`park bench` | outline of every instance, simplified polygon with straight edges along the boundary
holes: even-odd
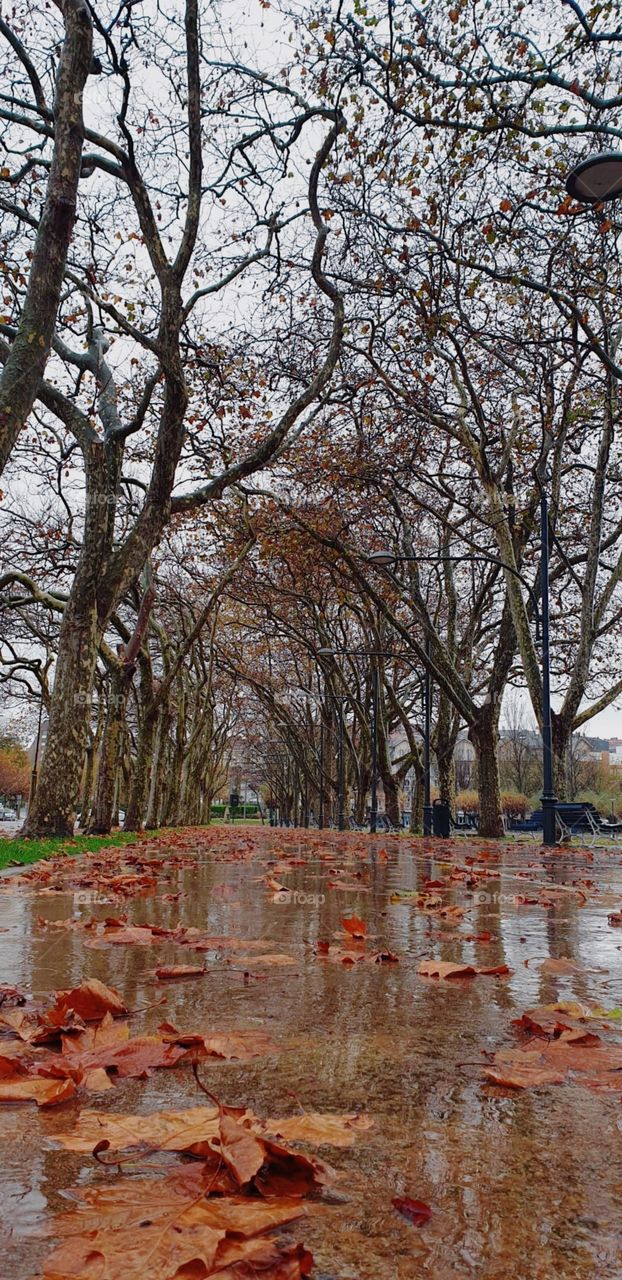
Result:
[[[473,816],[465,814],[463,818],[456,819],[450,810],[449,816],[450,831],[451,835],[472,835],[478,833],[478,824]]]
[[[386,813],[380,813],[377,818],[377,832],[383,832],[391,834],[396,834],[401,832],[403,828],[399,825],[393,824]]]
[[[586,837],[586,844],[593,845],[600,836],[609,836],[615,839],[622,831],[622,822],[605,822],[593,804],[589,802],[558,802],[556,806],[556,834],[561,843],[569,841],[573,835],[581,835]],[[543,822],[543,814],[541,809],[533,812],[530,819],[512,825],[512,830],[523,832],[538,832],[542,830]]]

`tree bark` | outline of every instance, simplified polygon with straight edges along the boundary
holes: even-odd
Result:
[[[469,735],[477,754],[479,802],[480,808],[480,835],[488,837],[499,837],[503,835],[503,829],[498,760],[498,708],[490,703],[481,708],[477,723],[470,728]]]
[[[456,783],[455,762],[452,748],[451,752],[437,751],[437,763],[439,783],[439,793],[440,799],[449,804],[453,813],[455,808],[456,790]]]
[[[75,804],[79,794],[88,736],[93,682],[101,630],[97,612],[96,596],[103,563],[111,535],[111,512],[108,503],[98,499],[108,496],[108,461],[105,448],[99,441],[90,441],[84,445],[87,476],[87,497],[84,536],[76,572],[61,623],[47,738],[35,800],[29,811],[24,831],[26,835],[72,836],[75,823]]]
[[[35,240],[28,284],[16,335],[8,352],[0,378],[0,475],[3,470],[36,398],[52,344],[67,255],[75,220],[84,135],[83,94],[92,59],[92,24],[88,6],[81,0],[65,0],[61,5],[65,23],[65,36],[58,69],[53,117],[54,146],[44,205]]]
[[[162,822],[165,815],[165,808],[164,781],[166,773],[168,742],[169,715],[167,706],[161,706],[158,719],[151,770],[151,776],[145,820],[145,826],[150,829],[156,829]]]
[[[124,667],[113,671],[110,684],[107,718],[101,747],[96,798],[90,829],[94,834],[107,834],[111,829],[114,814],[115,792],[123,727],[133,670]]]
[[[401,818],[399,802],[399,784],[393,774],[385,771],[382,775],[382,781],[385,798],[385,809],[387,816],[392,824],[399,827],[401,824]]]
[[[145,813],[153,756],[156,721],[151,711],[147,710],[144,715],[139,734],[136,763],[123,829],[127,832],[140,830]]]
[[[570,783],[569,772],[569,757],[570,745],[573,729],[573,717],[552,713],[552,729],[554,789],[558,799],[569,799],[569,787]]]

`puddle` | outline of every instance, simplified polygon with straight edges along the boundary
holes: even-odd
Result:
[[[620,1280],[622,1269],[622,1090],[603,1094],[575,1084],[514,1091],[481,1084],[482,1053],[517,1044],[510,1023],[526,1009],[565,998],[611,1007],[622,1005],[622,931],[607,926],[607,914],[621,903],[621,852],[595,852],[593,863],[575,849],[546,858],[532,844],[506,846],[498,866],[492,843],[456,841],[439,849],[432,842],[288,831],[214,828],[170,841],[191,865],[167,865],[165,842],[149,845],[159,866],[155,889],[123,900],[96,884],[54,893],[4,882],[0,895],[0,980],[42,997],[92,976],[118,989],[133,1011],[132,1034],[152,1029],[165,1019],[186,1032],[264,1028],[281,1047],[281,1053],[244,1063],[210,1061],[200,1067],[205,1086],[227,1104],[249,1106],[260,1116],[310,1112],[368,1112],[375,1124],[349,1149],[322,1148],[318,1153],[339,1171],[335,1200],[311,1215],[298,1234],[314,1255],[318,1280],[554,1280]],[[72,1126],[81,1107],[133,1113],[197,1105],[202,1100],[189,1068],[155,1071],[149,1079],[120,1081],[112,1091],[39,1112],[32,1104],[1,1108],[2,1280],[22,1280],[35,1274],[50,1245],[36,1236],[39,1223],[67,1205],[63,1194],[78,1183],[105,1182],[114,1177],[87,1158],[53,1148],[54,1135]],[[200,978],[163,983],[153,977],[155,966],[195,962],[198,954],[164,937],[148,945],[93,945],[89,931],[41,928],[36,921],[123,915],[131,924],[194,927],[214,941],[200,956],[208,971]],[[484,851],[476,866],[491,873],[469,889],[466,878],[453,881],[444,903],[465,908],[464,918],[442,921],[407,900],[390,901],[440,877]],[[366,953],[392,952],[399,963],[336,963],[315,953],[318,940],[353,950],[339,922],[354,915],[367,925]],[[511,975],[439,982],[417,976],[418,964],[428,958],[486,966],[509,965]],[[409,1195],[432,1206],[432,1219],[422,1228],[413,1227],[390,1206],[394,1196]],[[540,972],[540,961],[566,956],[580,963],[580,971],[561,977]],[[525,903],[535,881],[553,891],[554,907]],[[116,852],[113,871],[132,873],[134,847]],[[72,863],[71,875],[94,864],[86,857]],[[271,964],[262,958],[276,953],[296,963]],[[573,881],[592,880],[584,900]],[[266,876],[285,886],[285,893],[266,886]]]

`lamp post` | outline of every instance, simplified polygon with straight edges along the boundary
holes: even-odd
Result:
[[[431,676],[430,671],[431,649],[431,642],[428,634],[426,638],[426,662],[424,676],[424,793],[423,816],[423,831],[424,837],[432,836],[432,824],[433,810],[431,800],[430,771],[431,708]]]
[[[544,487],[538,477],[541,498],[540,507],[541,558],[541,599],[540,604],[533,589],[521,573],[513,566],[492,556],[468,553],[458,556],[400,555],[384,549],[370,554],[367,558],[370,563],[382,568],[388,568],[396,562],[420,561],[441,564],[446,561],[460,562],[464,561],[486,563],[498,566],[513,574],[526,589],[533,605],[536,629],[536,640],[541,642],[543,775],[542,809],[543,813],[543,844],[554,845],[556,834],[556,798],[553,787],[552,725],[550,691],[549,600],[549,569],[548,504]],[[431,654],[431,642],[429,633],[426,640],[426,667],[429,675]],[[431,819],[431,808],[428,804],[428,811]]]
[[[324,825],[324,729],[322,709],[320,707],[320,722],[319,726],[320,732],[319,755],[320,786],[319,791],[319,802],[318,825],[319,829],[323,829]]]
[[[30,809],[34,800],[36,792],[38,777],[38,757],[39,753],[42,723],[43,703],[43,698],[41,697],[40,702],[37,731],[33,764],[29,797],[28,802],[28,808]]]
[[[550,689],[549,596],[549,547],[548,502],[544,486],[540,484],[541,506],[540,519],[541,541],[541,591],[542,613],[542,644],[541,655],[542,677],[542,712],[543,724],[542,729],[543,751],[543,790],[541,798],[543,815],[543,845],[554,845],[556,841],[556,798],[554,790],[553,775],[552,726]]]
[[[337,762],[338,776],[338,831],[345,831],[345,789],[344,766],[344,735],[343,696],[337,699],[338,707],[338,758]]]

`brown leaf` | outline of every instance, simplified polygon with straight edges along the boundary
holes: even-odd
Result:
[[[121,1078],[146,1078],[154,1068],[175,1066],[185,1055],[185,1049],[165,1039],[160,1035],[148,1035],[130,1038],[128,1025],[114,1022],[108,1013],[98,1027],[89,1027],[70,1035],[63,1035],[61,1040],[62,1054],[58,1056],[50,1055],[48,1061],[52,1064],[57,1061],[61,1066],[68,1066],[78,1073],[85,1073],[102,1068],[115,1071]]]
[[[298,1141],[316,1145],[331,1145],[341,1147],[353,1146],[357,1133],[372,1128],[373,1122],[370,1117],[355,1113],[343,1115],[311,1113],[282,1119],[269,1119],[261,1124],[262,1133],[271,1134],[288,1142]]]
[[[265,1150],[263,1145],[249,1130],[227,1115],[222,1115],[219,1124],[219,1133],[217,1141],[224,1161],[239,1186],[243,1187],[252,1181],[264,1164]]]
[[[299,1202],[284,1200],[267,1202],[240,1197],[207,1199],[212,1182],[202,1165],[195,1169],[183,1170],[161,1179],[118,1179],[113,1185],[77,1189],[73,1193],[78,1205],[50,1221],[48,1231],[62,1240],[43,1265],[43,1280],[121,1280],[172,1280],[183,1275],[188,1280],[206,1280],[211,1276],[234,1278],[245,1274],[236,1264],[247,1266],[246,1274],[271,1280],[295,1280],[304,1275],[309,1255],[299,1246],[281,1252],[273,1241],[262,1238],[263,1233],[299,1217],[304,1210]],[[290,1264],[295,1269],[282,1270]]]
[[[440,961],[429,960],[423,961],[418,966],[417,973],[422,976],[438,979],[450,979],[460,977],[472,977],[476,976],[476,970],[472,965]]]
[[[416,1226],[422,1226],[432,1217],[432,1211],[428,1205],[421,1201],[406,1196],[394,1198],[391,1203],[394,1208]]]
[[[71,1132],[55,1134],[55,1141],[68,1150],[84,1153],[91,1152],[98,1143],[106,1141],[110,1151],[115,1152],[144,1147],[153,1150],[185,1152],[198,1155],[206,1154],[211,1140],[218,1136],[220,1112],[218,1107],[199,1106],[178,1111],[153,1112],[143,1115],[129,1115],[83,1110]],[[253,1113],[244,1113],[250,1120]]]
[[[541,964],[540,969],[542,973],[554,975],[570,975],[581,971],[582,967],[581,965],[567,958],[547,958]]]
[[[563,1083],[565,1078],[564,1074],[549,1067],[539,1065],[535,1063],[526,1063],[522,1065],[511,1066],[511,1065],[486,1068],[484,1074],[489,1082],[506,1087],[518,1089]]]
[[[65,1101],[76,1095],[76,1084],[69,1078],[54,1078],[33,1072],[31,1062],[21,1062],[19,1057],[0,1056],[0,1102],[14,1103],[24,1101],[34,1101],[39,1106],[51,1106]]]
[[[245,1061],[268,1054],[279,1052],[279,1047],[264,1030],[258,1029],[226,1032],[182,1033],[169,1023],[163,1023],[159,1029],[165,1042],[178,1045],[188,1050],[188,1059],[197,1061],[206,1057],[213,1057]]]
[[[355,939],[360,940],[365,939],[367,932],[367,926],[360,918],[353,916],[349,918],[342,918],[341,924],[346,932]]]
[[[214,1148],[209,1145],[219,1136],[220,1108],[200,1105],[176,1111],[161,1111],[132,1115],[83,1110],[70,1133],[59,1133],[54,1139],[65,1149],[81,1153],[90,1153],[97,1144],[105,1141],[109,1150],[115,1152],[144,1148],[152,1150],[173,1151],[205,1156]],[[345,1115],[313,1114],[261,1121],[249,1110],[238,1108],[233,1117],[249,1131],[261,1138],[267,1135],[287,1141],[301,1141],[316,1145],[351,1146],[357,1134],[368,1130],[374,1122],[367,1116],[353,1113]],[[231,1115],[233,1109],[227,1108],[227,1114]]]
[[[24,1005],[26,1001],[26,995],[13,986],[4,984],[0,984],[0,1006],[9,1005]]]
[[[86,1022],[103,1019],[106,1014],[117,1016],[126,1015],[128,1011],[118,992],[95,979],[89,979],[76,988],[58,993],[56,1001],[48,1015],[48,1019],[64,1020],[69,1012],[74,1013]]]

